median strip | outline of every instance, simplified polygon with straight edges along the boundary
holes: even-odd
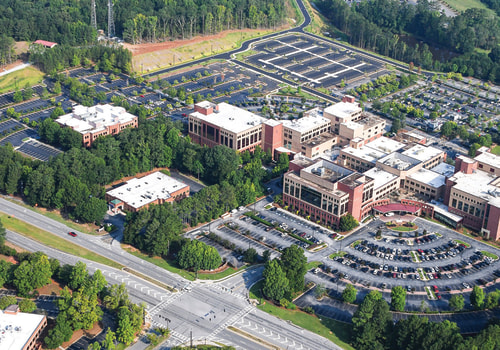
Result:
[[[120,269],[124,268],[124,266],[114,261],[73,243],[50,232],[37,228],[37,227],[23,221],[0,212],[0,218],[4,227],[9,230],[30,238],[42,244],[66,253],[102,264],[115,268]]]
[[[281,348],[260,338],[250,334],[240,329],[233,326],[228,326],[227,329],[244,337],[250,340],[260,344],[264,346],[269,349],[278,350],[282,349]]]

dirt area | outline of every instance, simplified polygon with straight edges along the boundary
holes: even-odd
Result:
[[[13,264],[17,264],[18,262],[13,257],[9,256],[1,255],[0,253],[0,260],[3,260]]]
[[[52,283],[50,284],[37,289],[37,291],[39,295],[60,295],[61,290],[63,289],[59,283],[53,280],[52,279]]]
[[[6,241],[5,244],[7,246],[15,250],[19,253],[20,252],[24,252],[28,251],[10,242]]]
[[[78,340],[83,336],[88,336],[86,337],[93,338],[98,334],[104,329],[100,321],[99,323],[95,323],[93,328],[89,330],[79,330],[74,332],[73,335],[69,341],[62,344],[62,348],[66,348]]]
[[[133,56],[132,62],[133,70],[142,74],[162,68],[173,66],[180,63],[208,56],[231,49],[236,48],[239,42],[247,40],[253,37],[260,36],[271,32],[271,30],[261,29],[248,29],[244,30],[229,30],[213,35],[201,36],[197,36],[190,39],[169,41],[158,43],[149,43],[133,45],[125,43],[124,47],[130,50]]]

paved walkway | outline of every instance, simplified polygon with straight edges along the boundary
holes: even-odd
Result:
[[[24,63],[20,65],[19,65],[8,70],[7,70],[0,72],[0,76],[6,75],[15,71],[23,69],[31,65],[30,63]]]

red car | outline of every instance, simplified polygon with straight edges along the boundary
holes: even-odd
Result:
[[[76,237],[78,235],[76,233],[71,231],[72,232],[68,232],[69,235],[73,237]]]
[[[437,286],[435,285],[433,286],[434,292],[438,293],[439,291]]]
[[[186,113],[182,113],[182,117],[187,117],[187,114]]]

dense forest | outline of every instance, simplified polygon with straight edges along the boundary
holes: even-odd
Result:
[[[115,0],[113,9],[116,35],[134,43],[139,42],[183,38],[199,34],[212,34],[227,29],[254,28],[266,27],[271,28],[282,24],[285,19],[285,0],[142,0]],[[90,13],[91,1],[69,0],[65,1],[55,0],[33,1],[17,0],[2,0],[0,4],[0,26],[6,36],[12,37],[17,41],[31,41],[42,39],[73,46],[92,43],[95,39],[97,34],[90,24]],[[98,29],[104,29],[107,33],[107,0],[96,0],[96,13]]]
[[[160,115],[153,120],[145,121],[140,112],[140,123],[138,129],[127,129],[115,136],[110,136],[98,139],[90,149],[85,149],[76,143],[76,138],[61,131],[61,127],[50,118],[43,121],[38,128],[42,140],[69,150],[45,163],[25,158],[8,146],[0,147],[0,192],[22,195],[32,205],[60,209],[73,218],[87,222],[101,221],[107,208],[104,198],[104,185],[128,176],[151,170],[158,167],[172,167],[191,174],[203,179],[212,186],[174,206],[177,219],[182,223],[196,224],[220,216],[225,210],[253,202],[257,196],[264,192],[261,183],[264,179],[269,179],[272,174],[262,169],[262,164],[270,161],[270,155],[258,149],[252,156],[247,152],[240,155],[223,145],[209,148],[192,143],[189,137],[182,137],[177,124]],[[278,165],[278,169],[286,170],[287,167]],[[144,242],[134,242],[141,247]]]
[[[458,71],[464,74],[500,83],[500,58],[498,54],[498,40],[500,32],[498,17],[486,10],[470,9],[454,17],[448,17],[438,11],[437,5],[424,0],[420,1],[415,5],[407,3],[388,0],[378,0],[363,2],[351,7],[341,0],[320,0],[315,3],[321,11],[335,26],[348,35],[351,44],[374,51],[389,57],[406,62],[413,62],[414,66],[441,71]],[[431,52],[429,45],[440,50],[444,55],[439,57]],[[477,52],[475,49],[492,50],[490,54]],[[408,38],[416,39],[416,43],[412,43]],[[417,43],[421,39],[426,43]]]

